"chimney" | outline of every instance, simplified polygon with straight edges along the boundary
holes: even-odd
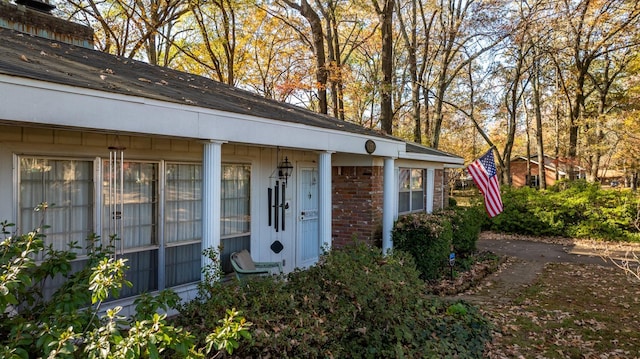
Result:
[[[50,14],[53,9],[55,9],[55,5],[50,4],[49,0],[44,0],[40,1],[36,0],[15,0],[16,3],[35,10]]]
[[[56,7],[47,0],[15,0],[16,4],[9,3],[8,0],[0,0],[0,27],[9,29],[53,40],[93,49],[93,30],[89,27],[62,19],[51,15],[51,11]]]

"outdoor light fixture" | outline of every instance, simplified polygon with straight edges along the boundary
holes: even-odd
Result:
[[[279,163],[277,167],[278,169],[278,176],[282,181],[283,179],[286,185],[288,179],[291,175],[293,168],[293,166],[291,162],[289,162],[288,157],[285,156],[285,159]]]

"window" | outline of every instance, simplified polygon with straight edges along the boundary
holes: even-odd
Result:
[[[25,233],[39,227],[43,224],[50,226],[46,230],[45,245],[51,244],[55,250],[64,250],[68,249],[67,243],[76,242],[81,248],[75,251],[82,255],[85,245],[86,238],[93,230],[93,206],[94,200],[93,187],[93,161],[62,159],[49,159],[29,157],[21,157],[20,162],[20,189],[19,193],[20,213],[20,230]],[[43,212],[34,212],[34,208],[45,201],[49,206],[43,219]]]
[[[134,284],[132,288],[124,287],[120,294],[121,298],[199,281],[201,277],[202,247],[202,188],[203,176],[201,163],[158,162],[125,160],[122,165],[121,186],[110,181],[109,160],[51,158],[21,155],[18,159],[19,207],[18,230],[26,232],[45,224],[49,226],[46,230],[45,244],[57,250],[67,250],[69,243],[76,242],[78,258],[71,264],[74,272],[87,265],[86,248],[88,235],[99,231],[105,245],[113,233],[118,233],[119,240],[114,243],[117,257],[128,259],[126,278]],[[224,249],[222,254],[223,266],[230,272],[229,254],[235,251],[250,248],[250,186],[251,166],[246,164],[223,164],[221,187],[221,233]],[[52,293],[64,280],[60,277],[45,282],[45,293]],[[50,205],[46,212],[34,212],[34,207],[45,201]],[[122,196],[113,197],[110,186],[122,188]],[[112,198],[123,205],[115,210],[111,203]],[[96,216],[101,216],[99,224],[95,223]],[[102,192],[96,194],[96,187]]]
[[[117,256],[120,255],[128,260],[127,265],[131,267],[126,272],[127,279],[133,283],[133,287],[122,287],[121,298],[146,292],[158,290],[158,252],[159,248],[158,235],[158,198],[159,194],[158,163],[153,163],[125,161],[123,165],[123,210],[120,214],[122,233],[119,233],[119,240],[115,243]],[[102,239],[109,238],[116,231],[108,225],[111,214],[109,207],[109,180],[103,181],[104,215],[103,222],[104,224]],[[103,169],[106,179],[109,175],[109,163],[105,160]]]
[[[166,263],[165,286],[168,287],[200,280],[201,263],[202,213],[202,166],[194,164],[166,164],[165,205],[165,218],[164,235],[166,247],[165,251]]]
[[[223,164],[222,169],[221,200],[221,238],[223,249],[221,257],[224,272],[231,272],[232,268],[229,259],[231,253],[244,249],[250,250],[250,181],[251,169],[250,165],[244,164]]]
[[[425,177],[424,170],[420,169],[416,169],[400,168],[399,173],[399,189],[398,212],[401,213],[407,213],[421,211],[425,210],[424,187],[425,183],[424,178]]]
[[[94,232],[94,198],[93,161],[89,160],[43,158],[23,156],[19,158],[19,220],[19,231],[25,233],[44,225],[49,226],[41,232],[47,236],[43,238],[45,247],[51,246],[56,250],[69,250],[69,244],[75,242],[78,248],[72,249],[78,256],[76,261],[71,264],[74,271],[80,270],[87,262],[86,257],[87,237]],[[64,280],[61,275],[52,279],[48,279],[44,284],[44,296],[49,296]],[[34,208],[45,201],[48,205],[48,210],[35,212]],[[43,259],[41,255],[35,259]]]

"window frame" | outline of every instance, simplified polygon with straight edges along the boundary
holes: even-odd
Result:
[[[407,167],[399,167],[398,170],[398,214],[405,214],[426,212],[427,208],[426,202],[427,190],[427,170],[423,168]],[[414,171],[420,171],[421,177],[420,189],[414,188],[413,184],[414,177],[413,175]],[[401,210],[401,194],[408,194],[408,210]],[[421,199],[420,208],[414,205],[414,194],[417,194],[418,192],[422,192]],[[408,184],[408,188],[403,188],[402,173],[404,171],[408,171],[409,177],[407,178]]]
[[[28,158],[46,161],[70,161],[86,162],[90,163],[90,170],[88,177],[90,184],[89,188],[91,192],[89,200],[88,213],[87,217],[89,221],[87,231],[81,241],[84,241],[90,234],[95,233],[96,228],[99,224],[98,216],[99,212],[97,209],[99,201],[99,191],[96,180],[96,164],[95,157],[64,156],[46,155],[42,155],[25,153],[14,154],[14,182],[15,180],[14,190],[16,202],[14,211],[16,220],[17,227],[20,231],[25,233],[34,230],[35,228],[27,228],[23,216],[23,211],[26,207],[23,208],[22,199],[22,158]],[[88,259],[86,249],[81,245],[81,249],[74,251],[76,255],[74,262]],[[41,263],[41,256],[36,257],[36,263]],[[46,247],[49,243],[45,237],[44,242]],[[51,223],[43,223],[52,227]],[[42,202],[35,204],[35,206],[39,206]],[[48,205],[55,205],[55,203],[48,203]],[[64,250],[69,248],[65,246]],[[54,206],[49,208],[56,208]]]
[[[248,169],[248,177],[247,181],[248,197],[245,199],[248,211],[244,214],[248,217],[246,221],[248,227],[248,231],[224,234],[224,225],[221,223],[220,232],[220,241],[223,248],[220,254],[222,268],[225,273],[231,273],[233,269],[230,262],[230,254],[235,251],[242,249],[246,249],[251,252],[252,213],[253,201],[252,195],[253,191],[252,184],[253,164],[249,162],[239,161],[225,161],[221,163],[221,175],[220,212],[221,222],[225,217],[223,204],[225,199],[224,194],[224,180],[225,182],[224,170],[225,166],[239,166]],[[231,245],[230,242],[241,242]]]

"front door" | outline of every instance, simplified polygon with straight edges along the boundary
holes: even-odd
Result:
[[[318,228],[318,175],[316,167],[299,166],[298,173],[298,220],[297,261],[296,266],[300,268],[306,268],[316,263],[320,254],[320,246]]]

